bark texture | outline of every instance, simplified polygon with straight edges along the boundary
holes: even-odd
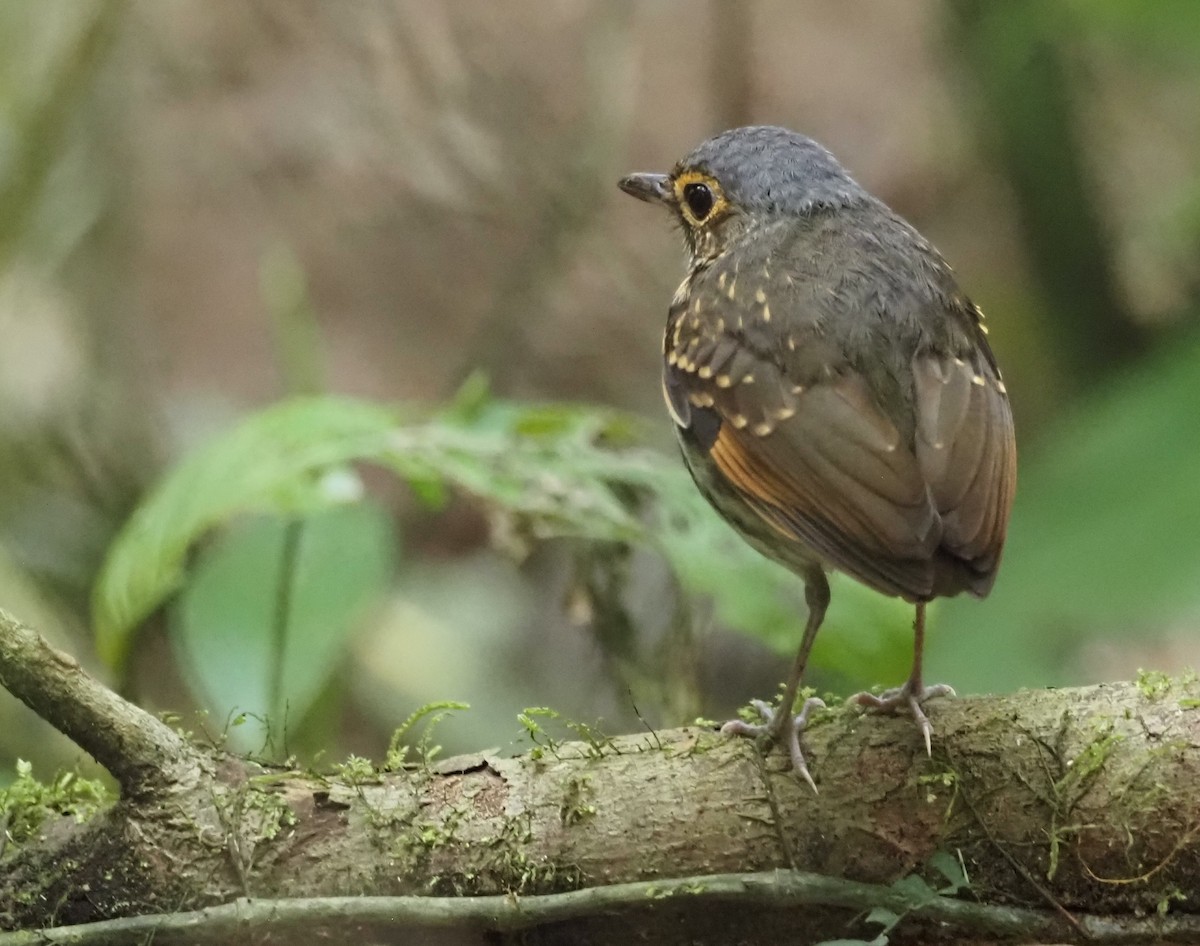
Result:
[[[764,942],[779,935],[812,943],[826,937],[873,937],[879,930],[860,921],[873,902],[904,916],[890,941],[991,942],[1001,935],[1020,941],[1199,941],[1200,815],[1200,689],[1196,682],[1159,680],[934,702],[934,756],[928,759],[912,721],[842,709],[818,716],[804,741],[820,794],[795,781],[777,751],[762,757],[752,742],[687,728],[549,747],[539,757],[470,756],[393,773],[348,766],[331,775],[277,770],[173,741],[151,727],[148,752],[165,748],[161,778],[147,777],[135,734],[114,723],[112,739],[71,731],[79,717],[55,706],[99,686],[74,665],[57,660],[65,676],[36,708],[137,787],[91,823],[49,825],[40,842],[6,854],[0,865],[0,929],[21,930],[189,910],[268,898],[499,896],[497,900],[398,900],[390,915],[426,932],[431,942],[491,942],[517,928],[524,942],[626,942],[639,935],[665,942]],[[922,906],[901,878],[922,873],[939,850],[960,863],[971,883],[960,899]],[[0,616],[0,679],[23,699],[39,682],[16,672],[46,646],[31,632]],[[351,920],[336,900],[337,931],[357,922],[382,942],[399,933],[370,910]],[[287,927],[277,909],[279,942],[324,928],[314,914]],[[1013,906],[1034,925],[1017,934],[986,910]],[[155,942],[205,942],[200,923],[185,933],[164,930]],[[142,713],[101,688],[98,712]],[[124,750],[142,761],[122,767],[111,758]],[[425,915],[436,906],[450,911],[443,925]],[[273,928],[266,923],[252,939],[266,942]],[[640,883],[622,900],[615,885]],[[821,875],[801,892],[795,885],[812,874]]]

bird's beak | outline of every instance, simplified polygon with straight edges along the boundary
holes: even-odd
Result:
[[[654,173],[636,173],[623,178],[617,183],[621,190],[628,194],[646,202],[662,204],[666,203],[672,194],[669,175]]]

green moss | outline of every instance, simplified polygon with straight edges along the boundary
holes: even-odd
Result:
[[[961,783],[959,772],[948,766],[940,771],[919,776],[916,781],[917,786],[925,788],[925,802],[930,805],[937,804],[942,794],[949,792],[949,798],[946,802],[942,819],[942,830],[947,830],[958,801]]]
[[[1092,740],[1072,759],[1067,762],[1067,771],[1055,784],[1056,793],[1070,797],[1072,807],[1086,792],[1087,788],[1113,753],[1116,746],[1124,739],[1113,731],[1111,722],[1105,724]]]
[[[565,785],[563,801],[560,805],[559,814],[562,825],[568,827],[590,818],[596,814],[596,807],[589,801],[594,795],[590,777],[585,775],[570,778]]]
[[[1200,679],[1194,669],[1187,668],[1179,676],[1176,682],[1185,695],[1179,698],[1178,704],[1181,709],[1193,709],[1200,708]]]
[[[243,804],[243,810],[256,816],[257,827],[255,841],[268,841],[277,837],[282,830],[293,826],[298,822],[295,814],[279,793],[257,789],[251,789],[246,792]]]
[[[423,731],[415,746],[417,764],[427,772],[432,762],[441,751],[442,747],[432,743],[432,734],[439,723],[452,712],[470,709],[469,704],[456,701],[435,701],[419,707],[393,732],[385,759],[384,771],[396,771],[413,765],[408,756],[415,748],[405,741],[417,723],[427,718]]]
[[[527,811],[503,819],[499,829],[494,835],[471,842],[473,867],[469,869],[442,871],[430,877],[429,894],[441,896],[468,896],[501,892],[515,895],[552,893],[578,889],[584,885],[583,873],[577,866],[557,864],[546,856],[533,856],[528,849],[533,838],[532,817]],[[452,839],[452,830],[431,832],[428,840],[432,844],[442,844]]]
[[[1141,693],[1149,700],[1157,700],[1170,692],[1173,682],[1170,676],[1164,672],[1139,668],[1136,685]]]
[[[585,753],[588,758],[600,759],[604,757],[605,753],[611,751],[614,755],[619,752],[612,738],[602,732],[597,728],[582,722],[566,722],[568,727],[586,747]]]
[[[527,707],[518,717],[526,735],[534,745],[527,755],[533,762],[540,762],[548,756],[560,760],[563,742],[551,735],[541,721],[553,722],[569,730],[583,746],[583,757],[599,759],[611,754],[617,754],[621,751],[612,738],[594,726],[564,718],[558,711],[543,706],[539,707]]]
[[[35,837],[43,824],[54,817],[70,816],[80,823],[87,821],[113,800],[103,783],[98,780],[83,778],[76,772],[59,772],[48,784],[34,780],[31,763],[19,759],[16,767],[17,777],[6,789],[0,791],[0,822],[5,828],[9,842],[19,845]]]
[[[332,774],[350,787],[356,787],[366,784],[378,784],[381,780],[381,774],[370,760],[356,755],[350,755],[345,762],[333,766]]]
[[[1156,906],[1156,912],[1161,917],[1166,916],[1170,910],[1172,902],[1186,902],[1189,898],[1177,887],[1176,887],[1165,893]]]
[[[558,759],[558,748],[561,743],[548,733],[538,719],[558,720],[560,713],[548,707],[527,707],[517,717],[534,747],[528,753],[529,758],[535,762],[539,762],[548,755]]]
[[[439,820],[415,824],[416,839],[427,851],[431,852],[456,840],[457,833],[464,819],[469,813],[469,805],[457,804],[443,808]]]
[[[1050,786],[1054,803],[1048,832],[1050,841],[1049,860],[1046,877],[1052,880],[1057,872],[1062,844],[1065,838],[1077,832],[1079,826],[1068,822],[1076,807],[1091,789],[1096,777],[1102,770],[1124,737],[1113,731],[1113,722],[1108,720],[1102,723],[1094,737],[1072,758],[1066,762],[1065,772]]]

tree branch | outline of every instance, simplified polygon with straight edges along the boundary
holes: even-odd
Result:
[[[57,946],[140,946],[152,935],[157,943],[229,943],[250,929],[269,933],[272,941],[293,942],[336,935],[346,942],[369,930],[485,930],[515,932],[607,914],[660,909],[668,902],[694,913],[732,902],[744,909],[753,907],[790,910],[836,907],[865,912],[881,907],[962,932],[991,937],[1062,940],[1074,931],[1051,912],[981,904],[941,896],[915,908],[893,889],[800,872],[778,871],[769,873],[712,875],[676,880],[619,884],[541,896],[427,897],[331,897],[296,900],[239,900],[216,907],[169,915],[148,915],[55,929],[52,942]],[[1200,916],[1176,916],[1167,921],[1144,918],[1115,923],[1106,918],[1083,917],[1080,924],[1090,944],[1118,944],[1155,940],[1200,941]],[[47,942],[41,932],[0,933],[0,946],[33,946]]]
[[[200,754],[174,731],[154,717],[126,701],[87,674],[74,657],[52,646],[42,637],[0,609],[0,684],[96,759],[114,776],[124,793],[137,797],[175,784],[183,771],[196,766]]]
[[[466,930],[506,931],[527,923],[530,942],[621,942],[639,936],[712,942],[771,939],[876,936],[863,910],[877,907],[900,919],[890,942],[923,941],[931,935],[966,942],[1013,935],[1020,941],[1135,941],[1157,936],[1200,943],[1192,892],[1200,864],[1200,684],[1152,676],[1127,684],[936,702],[932,709],[937,738],[931,760],[911,722],[842,709],[820,715],[805,738],[820,795],[797,783],[780,754],[760,755],[752,743],[693,728],[541,747],[521,757],[471,756],[389,772],[354,763],[327,775],[267,768],[193,746],[85,676],[73,663],[9,618],[0,633],[0,679],[115,771],[154,770],[156,777],[127,779],[142,789],[90,823],[45,827],[44,838],[0,860],[0,928],[22,929],[113,921],[104,937],[63,942],[130,942],[126,930],[176,931],[161,941],[198,942],[187,930],[252,928],[256,939],[318,926],[322,911],[372,929],[387,915],[399,926],[429,927],[439,915]],[[972,900],[934,895],[945,882],[929,867],[940,851],[940,865],[961,864]],[[152,764],[156,752],[177,760],[169,769]]]

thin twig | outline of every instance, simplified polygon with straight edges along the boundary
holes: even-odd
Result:
[[[421,897],[338,897],[274,900],[239,899],[231,903],[192,912],[141,916],[37,931],[0,934],[0,946],[28,946],[50,942],[60,946],[143,944],[147,935],[169,937],[171,942],[257,941],[325,928],[346,932],[364,924],[376,929],[406,930],[411,928],[492,930],[510,932],[602,914],[616,910],[644,907],[682,898],[697,908],[721,902],[778,908],[823,906],[859,910],[883,905],[937,923],[1003,936],[1054,934],[1056,925],[1047,913],[1024,909],[984,905],[943,897],[915,908],[890,888],[802,872],[780,871],[757,874],[726,874],[613,885],[539,896]],[[1200,932],[1200,918],[1193,918]]]

